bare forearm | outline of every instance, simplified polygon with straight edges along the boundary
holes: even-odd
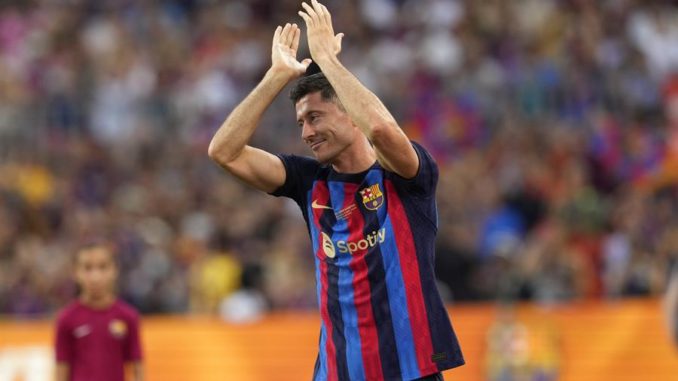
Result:
[[[221,163],[227,163],[237,157],[249,141],[259,123],[262,116],[265,111],[288,82],[289,78],[274,70],[269,70],[257,86],[231,113],[223,123],[211,141],[208,152],[211,157]]]
[[[342,32],[335,35],[329,10],[316,0],[311,0],[312,5],[302,3],[303,10],[298,12],[306,24],[311,56],[319,66],[334,89],[343,106],[351,119],[373,144],[380,164],[386,169],[394,172],[405,178],[412,178],[417,174],[419,164],[418,157],[410,142],[391,114],[377,96],[368,89],[351,73],[342,65],[337,56],[341,49]]]
[[[57,363],[56,372],[56,376],[55,380],[58,381],[69,381],[70,367],[68,364],[61,363]]]
[[[144,379],[144,374],[143,367],[142,363],[138,362],[136,362],[131,365],[132,372],[132,376],[131,380],[134,381],[143,381]]]
[[[375,133],[381,128],[399,128],[394,118],[378,97],[361,83],[336,57],[329,57],[317,62],[323,72],[334,88],[342,104],[351,118],[366,136],[372,140],[375,138]]]
[[[353,121],[373,145],[379,162],[385,169],[398,173],[401,177],[410,178],[415,176],[418,170],[418,158],[407,137],[394,118],[378,97],[368,89],[334,57],[322,61],[319,65],[334,88],[342,104]]]

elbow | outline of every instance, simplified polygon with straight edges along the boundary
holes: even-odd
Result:
[[[207,152],[209,158],[218,164],[218,165],[227,170],[230,171],[232,166],[236,162],[240,155],[243,151],[242,150],[235,152],[227,146],[220,145],[212,141],[209,146]]]
[[[219,151],[216,144],[214,140],[212,140],[209,145],[207,152],[207,153],[211,160],[218,161]]]
[[[226,151],[223,147],[221,147],[213,140],[210,144],[208,148],[207,153],[210,159],[211,159],[217,163],[222,166],[226,166],[232,160],[230,155]]]
[[[380,121],[376,123],[372,123],[369,132],[369,137],[370,141],[377,145],[384,143],[388,140],[393,138],[394,132],[398,132],[400,128],[395,122],[384,121]]]

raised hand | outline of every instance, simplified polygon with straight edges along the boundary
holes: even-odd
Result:
[[[310,57],[299,62],[296,57],[298,49],[301,31],[297,25],[288,23],[283,27],[279,26],[275,29],[272,45],[272,69],[285,74],[291,79],[298,77],[304,73],[311,62]]]
[[[310,6],[305,2],[301,3],[304,10],[299,11],[299,15],[304,19],[307,27],[307,35],[310,53],[312,58],[319,64],[326,59],[330,59],[337,56],[341,50],[341,43],[344,33],[334,34],[331,16],[327,8],[316,0],[312,0]]]

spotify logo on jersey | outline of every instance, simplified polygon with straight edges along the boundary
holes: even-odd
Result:
[[[357,252],[371,249],[379,244],[384,242],[386,237],[386,228],[382,228],[377,231],[374,231],[368,234],[361,239],[354,242],[352,241],[348,241],[340,240],[336,242],[336,247],[330,236],[324,232],[321,232],[322,238],[322,246],[324,253],[330,258],[335,258],[337,247],[340,253],[348,253],[352,255]]]
[[[322,238],[322,246],[323,250],[327,256],[327,257],[332,258],[334,258],[336,254],[335,252],[335,248],[333,243],[331,237],[324,232],[321,232]]]

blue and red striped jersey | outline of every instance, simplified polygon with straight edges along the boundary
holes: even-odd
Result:
[[[337,173],[328,165],[322,165],[314,159],[292,155],[279,155],[286,169],[286,182],[272,195],[290,197],[300,206],[307,224],[313,247],[316,269],[317,296],[321,315],[321,327],[319,349],[314,376],[315,381],[367,380],[371,381],[412,380],[464,364],[463,356],[435,282],[434,269],[434,244],[437,228],[435,193],[438,177],[437,165],[425,149],[413,141],[420,163],[418,173],[413,179],[406,179],[384,169],[377,163],[362,173],[352,174]]]

